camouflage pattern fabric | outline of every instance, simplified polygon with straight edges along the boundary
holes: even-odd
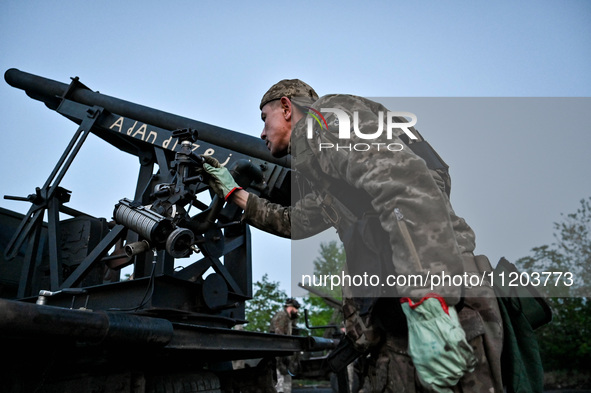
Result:
[[[286,335],[292,335],[293,329],[296,325],[296,321],[291,319],[287,312],[283,309],[275,314],[272,319],[270,325],[269,331],[270,333]]]
[[[289,372],[290,367],[293,367],[292,364],[296,359],[290,356],[286,357],[276,357],[277,367],[277,383],[276,388],[277,392],[290,393],[292,386],[292,378]],[[274,315],[271,321],[269,331],[270,333],[286,335],[292,335],[293,329],[296,325],[296,320],[292,320],[286,311],[283,308]]]
[[[306,120],[298,122],[292,132],[292,155],[296,170],[304,174],[321,193],[323,185],[340,178],[354,188],[365,191],[370,196],[373,209],[378,215],[382,227],[389,235],[394,269],[398,275],[424,274],[444,270],[449,274],[461,274],[463,269],[459,239],[465,241],[462,248],[473,250],[473,233],[468,226],[461,228],[465,233],[455,232],[453,224],[460,225],[463,220],[453,220],[450,216],[455,216],[442,188],[444,181],[436,172],[428,169],[424,160],[407,148],[396,151],[375,148],[364,151],[349,151],[345,149],[320,149],[320,143],[357,144],[376,143],[405,145],[400,136],[405,133],[402,129],[394,129],[392,139],[387,139],[384,131],[378,139],[365,140],[352,131],[349,139],[338,139],[339,121],[335,114],[330,113],[325,116],[329,130],[323,130],[314,121],[314,134],[311,140],[307,138],[308,125]],[[334,95],[321,98],[311,107],[319,111],[323,108],[334,108],[344,111],[352,120],[358,114],[358,128],[366,134],[378,129],[379,112],[383,112],[382,129],[386,130],[386,114],[389,110],[378,103],[359,97],[347,95]],[[461,288],[452,285],[433,288],[421,287],[399,287],[399,295],[418,300],[431,291],[442,295],[449,305],[455,305],[461,297]],[[342,235],[351,223],[344,221],[336,230]],[[314,155],[313,159],[308,157],[309,152]],[[300,142],[305,140],[306,146]]]
[[[302,104],[315,102],[318,98],[317,94],[311,86],[298,79],[286,79],[274,84],[263,96],[259,108],[261,109],[268,103],[272,101],[277,100],[285,96],[293,100],[295,99],[301,101]]]
[[[293,126],[290,147],[295,170],[307,178],[315,189],[309,194],[296,196],[298,201],[291,207],[282,207],[250,195],[243,219],[255,227],[288,237],[306,237],[319,232],[332,224],[342,238],[354,222],[345,211],[339,211],[338,204],[328,206],[339,215],[337,221],[327,213],[326,191],[333,182],[343,181],[355,189],[362,190],[369,195],[373,212],[378,214],[380,226],[388,235],[391,251],[391,266],[398,275],[425,275],[444,271],[450,275],[461,275],[465,270],[465,261],[474,259],[475,237],[473,231],[463,219],[455,214],[449,199],[450,177],[445,171],[429,169],[424,160],[407,147],[394,151],[372,148],[362,151],[351,149],[320,149],[322,143],[349,145],[368,143],[398,144],[404,146],[402,129],[394,129],[392,139],[386,139],[386,132],[382,132],[382,138],[369,141],[361,138],[352,130],[349,139],[339,139],[339,120],[335,114],[324,112],[328,130],[313,121],[313,137],[307,138],[309,114]],[[347,334],[355,341],[360,350],[372,349],[367,377],[372,392],[422,392],[427,390],[415,383],[414,368],[406,350],[407,343],[404,335],[380,330],[370,316],[360,316],[357,304],[344,292]],[[500,371],[500,351],[502,347],[502,325],[495,298],[490,288],[468,289],[464,304],[458,315],[479,360],[479,365],[475,371],[465,376],[451,391],[489,392],[502,390]],[[368,134],[378,129],[380,111],[387,113],[388,109],[377,103],[360,97],[345,95],[328,95],[317,100],[310,108],[320,111],[324,108],[337,108],[348,114],[351,120],[357,112],[359,129]],[[432,288],[425,286],[397,287],[398,295],[418,300],[430,291],[440,294],[450,306],[456,305],[463,296],[464,287],[452,285],[443,285]],[[386,115],[381,126],[386,129]],[[417,131],[411,127],[414,134],[421,138]],[[299,189],[296,183],[291,191]]]
[[[330,227],[330,224],[325,221],[322,216],[322,211],[316,199],[316,195],[308,194],[298,202],[297,208],[272,203],[265,199],[259,197],[254,194],[250,194],[248,198],[243,218],[249,224],[260,229],[278,236],[289,238],[294,240],[301,239],[311,236],[321,232]]]

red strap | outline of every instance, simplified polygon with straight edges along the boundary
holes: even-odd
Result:
[[[241,189],[244,189],[241,187],[236,187],[234,188],[225,196],[225,200],[227,200],[234,191]]]
[[[428,293],[419,301],[415,303],[413,303],[411,299],[407,297],[401,298],[400,301],[402,303],[406,303],[407,301],[412,310],[413,309],[414,309],[423,303],[426,299],[430,298],[434,298],[438,300],[439,300],[440,303],[443,310],[449,315],[449,311],[448,310],[449,308],[444,299],[439,295],[435,293]]]

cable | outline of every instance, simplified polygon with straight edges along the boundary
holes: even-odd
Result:
[[[154,257],[152,262],[152,266],[149,280],[148,285],[140,303],[137,306],[128,308],[110,308],[106,311],[137,311],[146,305],[148,301],[152,298],[155,286],[155,275],[157,260],[157,253],[155,249],[153,251]]]

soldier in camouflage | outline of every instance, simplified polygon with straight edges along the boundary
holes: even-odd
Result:
[[[298,312],[300,305],[297,300],[290,298],[286,300],[283,308],[274,315],[271,321],[269,331],[270,333],[286,335],[292,335],[297,322]],[[277,392],[291,393],[292,389],[292,378],[290,373],[290,369],[294,360],[293,357],[280,357],[276,359],[277,363],[277,383],[276,388]]]
[[[269,331],[270,333],[286,335],[292,335],[293,331],[296,326],[299,315],[299,311],[300,305],[296,299],[290,298],[286,300],[283,308],[274,315],[271,321]]]
[[[452,209],[449,198],[451,184],[446,165],[426,143],[416,129],[410,128],[412,140],[402,127],[393,129],[393,135],[377,134],[375,130],[387,130],[389,121],[404,122],[400,119],[388,119],[386,108],[375,102],[352,95],[330,95],[319,98],[312,88],[299,80],[283,80],[269,89],[260,103],[261,115],[265,125],[261,136],[274,156],[292,155],[297,181],[292,187],[292,206],[280,206],[233,186],[222,196],[244,208],[244,220],[253,226],[277,235],[298,239],[314,235],[331,226],[335,227],[345,246],[347,256],[346,271],[351,274],[366,272],[384,277],[389,274],[426,276],[443,271],[450,275],[491,270],[486,256],[474,257],[475,239],[473,231]],[[422,286],[343,288],[345,322],[348,338],[358,352],[370,355],[365,390],[374,392],[503,392],[500,359],[503,339],[502,322],[492,287],[469,288],[453,285],[441,285],[431,288],[426,283]],[[417,330],[404,315],[414,318],[431,300],[437,298],[444,312],[456,320],[462,336],[457,342],[459,368],[452,377],[430,378],[446,367],[445,357],[435,352],[419,359],[414,353],[409,353],[409,334],[411,344],[422,341],[413,336]],[[339,113],[349,115],[351,130],[346,139],[339,132],[343,117]],[[333,111],[320,121],[318,117],[324,107]],[[440,338],[447,349],[448,334],[444,328]],[[376,138],[368,141],[367,134],[376,133]]]

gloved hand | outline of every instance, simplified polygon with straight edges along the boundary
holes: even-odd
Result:
[[[439,392],[450,392],[449,387],[456,385],[460,379],[465,373],[473,371],[477,362],[472,348],[468,343],[454,307],[448,307],[443,298],[436,294],[429,294],[415,304],[408,298],[401,298],[403,312],[406,314],[409,333],[409,352],[420,380],[423,384]]]
[[[225,200],[237,189],[243,189],[236,182],[228,170],[220,165],[217,159],[209,156],[202,156],[205,162],[202,166],[208,175],[208,184],[216,194]]]

